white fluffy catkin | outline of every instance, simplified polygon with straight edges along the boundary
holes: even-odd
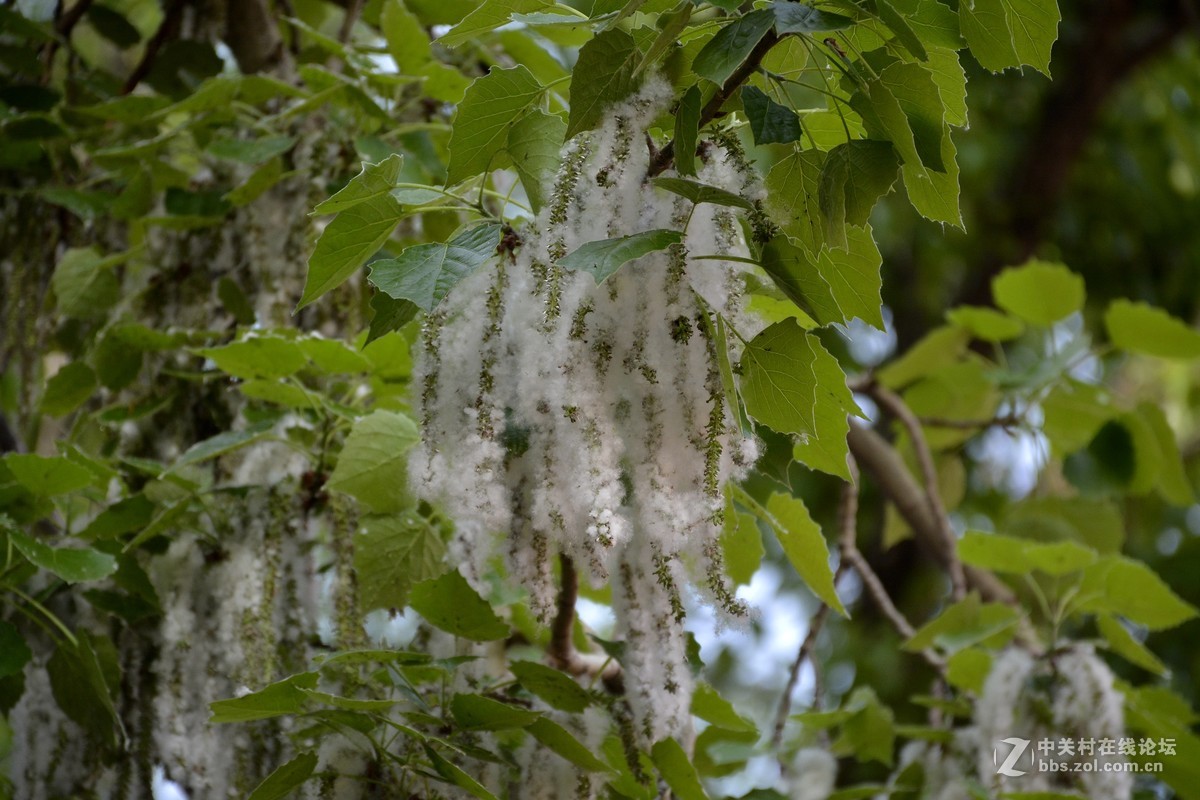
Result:
[[[691,579],[724,611],[736,617],[748,611],[724,582],[718,538],[722,527],[723,484],[757,457],[755,443],[741,434],[725,395],[711,322],[719,312],[745,335],[754,335],[761,324],[743,314],[743,263],[692,257],[720,255],[744,258],[749,254],[732,210],[708,203],[698,207],[647,182],[649,158],[643,132],[671,98],[669,86],[653,78],[635,96],[611,110],[601,129],[568,143],[546,207],[521,233],[523,242],[516,254],[465,279],[426,320],[415,379],[424,439],[409,463],[418,494],[451,510],[457,523],[452,555],[478,586],[493,556],[502,556],[513,581],[528,589],[532,608],[544,621],[554,610],[553,562],[559,552],[569,556],[593,582],[612,581],[619,629],[630,645],[624,666],[637,728],[648,741],[686,733],[691,692],[682,622],[685,582]],[[684,243],[628,263],[599,287],[590,273],[562,269],[557,260],[588,242],[657,229],[685,229]],[[757,186],[740,159],[719,147],[713,149],[698,179],[754,199]]]
[[[1112,672],[1088,644],[1077,643],[1037,661],[1023,649],[1011,648],[996,657],[975,710],[979,734],[978,767],[980,780],[995,791],[1026,792],[1078,791],[1091,800],[1130,800],[1134,778],[1130,772],[1104,770],[1105,763],[1122,765],[1126,757],[1117,755],[1092,755],[1037,754],[1043,758],[1065,763],[1097,760],[1096,771],[1031,771],[1019,777],[1007,777],[997,774],[993,752],[1002,738],[1017,737],[1030,740],[1030,748],[1037,752],[1038,741],[1049,738],[1057,747],[1059,740],[1120,740],[1125,734],[1122,696],[1114,688]]]

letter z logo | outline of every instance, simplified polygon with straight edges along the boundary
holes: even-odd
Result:
[[[999,756],[999,748],[994,749],[993,756],[997,774],[1009,777],[1019,777],[1025,775],[1027,771],[1016,769],[1015,767],[1020,758],[1024,755],[1030,744],[1030,740],[1013,737],[1000,740],[1000,744],[1009,744],[1012,748],[1002,763]]]

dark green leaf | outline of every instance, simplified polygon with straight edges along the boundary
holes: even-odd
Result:
[[[668,177],[661,177],[653,179],[653,185],[683,197],[695,204],[709,203],[717,205],[747,209],[752,209],[752,204],[741,196],[727,190],[701,183],[692,179]]]
[[[370,304],[373,313],[370,321],[369,330],[364,346],[368,345],[390,332],[397,331],[414,319],[419,311],[418,305],[409,300],[404,299],[398,300],[392,298],[382,291],[375,291],[371,298]]]
[[[318,762],[317,754],[304,752],[277,768],[252,791],[247,800],[282,800],[309,779],[315,770]]]
[[[119,668],[114,659],[107,657],[113,655],[111,641],[95,640],[85,632],[78,632],[76,644],[61,642],[46,665],[52,692],[59,706],[68,717],[82,727],[97,741],[109,748],[116,746],[124,730],[113,702],[113,696],[120,684]],[[102,658],[106,646],[110,652]]]
[[[556,669],[538,663],[527,661],[515,661],[510,666],[511,672],[525,688],[551,706],[557,709],[573,713],[581,712],[592,703],[587,691],[568,675]]]
[[[772,7],[775,17],[775,28],[780,35],[789,33],[808,34],[819,32],[842,30],[853,25],[854,21],[847,17],[818,10],[808,5],[792,0],[774,0]]]
[[[172,471],[182,466],[204,462],[241,448],[263,438],[269,434],[274,425],[270,420],[256,423],[240,430],[222,432],[192,446],[180,456],[172,466]]]
[[[428,744],[423,744],[424,749],[433,767],[440,776],[449,783],[463,789],[479,800],[498,800],[495,796],[460,768],[440,755]]]
[[[1119,556],[1106,556],[1084,570],[1084,579],[1077,597],[1078,610],[1115,613],[1152,630],[1162,630],[1174,627],[1197,616],[1197,609],[1177,596],[1156,573],[1143,563]]]
[[[692,65],[693,72],[719,85],[723,85],[774,25],[776,17],[772,10],[762,9],[744,14],[720,30],[703,48],[696,56]]]
[[[591,772],[603,772],[610,771],[609,767],[595,756],[591,751],[577,740],[574,736],[561,726],[545,717],[540,717],[526,728],[541,744],[582,769]]]
[[[959,9],[962,32],[973,54],[983,67],[996,73],[1008,68],[1029,65],[1049,76],[1050,51],[1056,38],[1060,16],[1056,0],[977,0]]]
[[[16,675],[22,672],[25,665],[32,657],[32,652],[18,630],[10,623],[0,620],[0,678]]]
[[[64,365],[48,382],[40,404],[41,410],[50,416],[59,417],[69,414],[89,399],[97,387],[97,380],[94,371],[85,363],[76,361]]]
[[[219,158],[237,161],[250,164],[259,164],[289,151],[294,145],[296,141],[295,137],[283,136],[276,136],[254,140],[232,139],[219,139],[212,142],[206,151]]]
[[[463,233],[446,243],[416,245],[405,249],[398,258],[380,260],[372,263],[368,281],[395,300],[409,300],[425,311],[431,311],[439,305],[458,283],[484,265],[495,255],[500,239],[500,227],[495,225],[482,225]]]
[[[537,713],[476,694],[456,694],[449,705],[456,722],[466,730],[484,730],[493,731],[527,727],[540,718]]]
[[[51,280],[59,311],[65,315],[83,319],[92,319],[104,316],[118,298],[120,284],[112,268],[125,256],[104,258],[94,247],[68,249],[59,262]]]
[[[695,162],[699,125],[702,109],[702,96],[698,87],[692,86],[684,94],[680,101],[675,119],[674,140],[675,161],[676,171],[683,176],[692,176],[696,175]]]
[[[559,260],[559,266],[568,269],[585,271],[593,275],[597,284],[601,283],[626,263],[651,253],[663,250],[682,241],[682,233],[660,228],[626,236],[598,241],[588,242]]]
[[[749,122],[755,144],[789,143],[800,140],[802,132],[796,112],[772,100],[766,93],[754,86],[748,85],[741,88],[741,95],[744,111]]]
[[[271,684],[258,691],[235,698],[216,701],[209,704],[212,712],[211,723],[215,724],[258,720],[299,713],[303,710],[306,698],[305,690],[316,689],[319,678],[318,672],[308,672],[291,676]]]
[[[878,199],[892,190],[900,168],[894,150],[889,142],[870,140],[856,140],[839,145],[829,152],[821,173],[819,193],[820,208],[826,220],[826,236],[831,246],[844,248],[846,244],[846,226],[865,226]]]

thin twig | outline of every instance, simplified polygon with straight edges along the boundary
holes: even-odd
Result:
[[[363,6],[363,0],[350,0],[346,7],[343,19],[338,36],[338,41],[343,44],[347,43],[353,28],[359,17]]]
[[[57,19],[54,26],[57,37],[53,40],[47,43],[42,53],[43,73],[43,81],[48,81],[55,56],[60,46],[64,43],[68,44],[73,30],[86,13],[93,3],[93,0],[78,0],[69,10],[65,10]]]
[[[842,561],[855,569],[859,574],[868,593],[878,608],[902,637],[907,640],[915,634],[915,630],[904,615],[895,605],[883,584],[857,546],[857,524],[842,524],[839,540],[839,544]],[[843,507],[857,511],[858,483],[858,468],[853,458],[848,458],[852,482],[844,487],[842,499]],[[945,662],[931,650],[926,648],[921,651],[922,657],[932,666],[940,672],[945,669]]]
[[[923,477],[926,498],[931,512],[946,542],[947,552],[951,556],[947,564],[947,570],[951,579],[954,599],[959,600],[965,597],[967,589],[966,577],[961,562],[957,556],[956,536],[949,522],[947,513],[941,500],[935,463],[919,420],[899,396],[886,387],[876,382],[867,387],[867,393],[885,410],[902,423],[907,431]]]
[[[792,698],[803,664],[811,658],[817,639],[829,612],[829,606],[822,602],[810,620],[807,633],[791,666],[787,682],[780,701],[775,720],[771,744],[772,749],[777,748],[781,743],[787,719],[790,714]],[[814,674],[816,671],[816,666],[814,661]]]
[[[956,419],[936,417],[920,417],[919,421],[922,426],[966,430],[983,429],[995,426],[1005,428],[1017,427],[1025,423],[1019,415],[1013,414],[1007,414],[988,419]]]

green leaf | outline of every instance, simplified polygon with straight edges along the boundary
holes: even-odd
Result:
[[[948,607],[939,615],[916,631],[903,647],[906,651],[915,652],[935,646],[949,654],[975,645],[1003,646],[1011,636],[1020,618],[1020,612],[1004,603],[982,603],[977,593],[971,593],[963,600]]]
[[[336,216],[323,231],[309,261],[305,288],[297,310],[303,308],[340,285],[375,253],[390,236],[402,213],[402,208],[399,202],[387,193],[356,204]]]
[[[480,597],[459,572],[452,571],[439,578],[421,582],[415,585],[410,593],[409,604],[414,609],[432,625],[457,636],[478,641],[491,641],[508,637],[509,626],[496,615],[489,604]]]
[[[612,770],[563,727],[545,717],[540,717],[527,727],[528,732],[543,745],[578,767],[588,772],[607,772]]]
[[[985,69],[996,72],[1012,67],[1028,65],[1049,76],[1051,50],[1057,35],[1057,28],[1061,18],[1056,0],[976,0],[959,8],[962,33],[974,56]]]
[[[84,630],[76,634],[77,643],[61,642],[47,663],[46,669],[55,700],[64,713],[88,732],[90,736],[108,748],[115,748],[124,729],[112,698],[120,684],[120,673],[112,643],[104,639],[95,640]]]
[[[792,33],[801,34],[841,30],[852,26],[855,22],[851,18],[818,10],[808,5],[792,0],[774,0],[772,7],[775,18],[775,28],[780,35]]]
[[[1084,577],[1078,596],[1078,610],[1084,611],[1117,613],[1152,630],[1162,630],[1174,627],[1197,616],[1197,609],[1177,596],[1164,581],[1145,564],[1117,555],[1104,557],[1084,570]]]
[[[1034,570],[1038,570],[1052,576],[1060,576],[1081,570],[1098,560],[1098,555],[1094,549],[1073,541],[1041,542],[994,533],[968,531],[958,542],[958,553],[964,563],[997,572],[1024,574]]]
[[[39,406],[43,412],[55,417],[62,417],[72,412],[88,400],[97,388],[97,380],[95,372],[86,363],[75,361],[62,366],[48,382]]]
[[[34,454],[10,453],[4,457],[4,462],[19,484],[36,496],[55,496],[79,490],[92,484],[94,480],[93,474],[85,468],[63,457],[46,457]]]
[[[242,430],[222,432],[192,446],[179,457],[170,469],[175,470],[183,466],[204,462],[241,448],[268,435],[274,426],[272,421],[267,420],[253,424]]]
[[[774,493],[768,500],[766,508],[770,522],[788,559],[814,594],[827,605],[844,616],[849,616],[839,598],[834,583],[834,576],[829,564],[829,549],[819,526],[811,517],[802,499],[782,493]]]
[[[361,606],[365,609],[401,609],[407,604],[409,590],[413,584],[436,577],[444,570],[445,546],[440,531],[427,520],[411,509],[394,515],[365,517],[362,521],[362,528],[354,537],[354,564]]]
[[[1033,325],[1048,326],[1080,310],[1084,304],[1085,292],[1083,279],[1061,264],[1036,261],[1031,261],[1020,267],[1008,267],[992,280],[992,292],[997,305],[1017,317]]]
[[[407,451],[418,442],[420,437],[415,423],[407,416],[387,410],[377,410],[356,421],[340,453],[337,464],[327,483],[330,488],[348,493],[377,512],[397,510],[407,504],[406,479]]]
[[[957,363],[964,352],[969,341],[969,335],[960,328],[952,326],[945,326],[934,329],[927,334],[898,359],[892,362],[878,372],[877,376],[881,383],[893,389],[899,389],[926,375],[930,374],[941,368]]]
[[[559,116],[536,110],[521,118],[508,132],[507,150],[528,197],[534,214],[540,211],[547,199],[547,192],[559,167],[561,146],[565,138],[566,126]]]
[[[755,516],[737,509],[727,488],[723,530],[720,539],[727,574],[738,584],[745,585],[749,583],[761,564],[765,553],[760,533]]]
[[[1114,616],[1107,614],[1098,614],[1096,620],[1098,629],[1107,642],[1111,650],[1132,663],[1156,675],[1165,676],[1169,671],[1160,659],[1133,636],[1125,626]]]
[[[294,146],[297,138],[286,136],[276,136],[253,140],[227,139],[217,139],[210,143],[206,149],[208,153],[219,158],[250,164],[258,164],[284,154]]]
[[[775,23],[775,13],[767,8],[744,14],[720,30],[698,53],[692,63],[693,72],[721,86],[746,59]]]
[[[778,143],[785,144],[800,140],[802,132],[798,117],[795,111],[772,100],[765,92],[752,85],[746,85],[741,88],[741,97],[744,111],[749,122],[755,145]]]
[[[363,347],[370,344],[386,334],[399,330],[414,319],[420,310],[416,304],[406,299],[397,300],[380,291],[375,291],[371,297],[370,304],[373,313],[370,321],[368,334]]]
[[[51,282],[59,311],[65,315],[82,319],[102,318],[118,299],[120,284],[112,268],[127,256],[126,254],[105,258],[95,247],[67,249],[56,267]]]
[[[660,774],[678,800],[708,800],[708,796],[704,790],[696,770],[681,745],[674,739],[668,738],[654,744],[651,751],[651,756]]]
[[[624,99],[635,91],[639,83],[636,68],[641,59],[641,54],[633,37],[619,28],[612,28],[598,34],[583,45],[573,71],[570,92],[570,107],[566,138],[570,139],[582,132],[592,129],[598,125],[608,107]]]
[[[209,721],[214,724],[253,721],[300,713],[303,709],[307,696],[304,690],[316,689],[319,678],[318,672],[307,672],[291,676],[271,684],[258,691],[235,698],[220,700],[209,704],[212,715]]]
[[[212,360],[220,370],[234,377],[246,379],[258,377],[271,378],[282,378],[292,375],[305,367],[308,361],[297,341],[277,337],[252,334],[246,338],[220,347],[196,349],[196,354]]]
[[[1124,299],[1119,299],[1110,304],[1105,315],[1105,325],[1112,343],[1117,347],[1127,351],[1166,358],[1200,358],[1200,332],[1194,329],[1160,309],[1145,304]]]
[[[510,664],[510,670],[522,686],[554,708],[572,713],[580,713],[591,704],[591,698],[587,691],[568,675],[558,670],[538,663],[527,661],[515,661]]]
[[[832,745],[835,753],[852,755],[860,762],[877,761],[888,766],[892,765],[895,739],[894,715],[891,709],[881,704],[873,691],[867,686],[855,690],[845,705],[854,712],[842,725],[841,737]]]
[[[331,214],[344,211],[360,203],[381,198],[389,193],[399,181],[404,159],[401,154],[393,154],[376,164],[363,162],[361,171],[342,188],[331,197],[317,205],[313,213],[318,214]]]
[[[988,307],[961,306],[947,312],[946,317],[949,322],[971,333],[975,338],[992,342],[1000,342],[1009,341],[1018,337],[1025,331],[1025,325],[1018,319]]]
[[[431,51],[429,37],[419,19],[406,8],[403,0],[385,0],[380,15],[380,29],[384,36],[389,53],[395,62],[400,73],[404,75],[417,75],[431,59]]]
[[[0,620],[0,679],[22,673],[25,664],[32,658],[32,652],[18,630],[10,623]]]
[[[693,715],[711,724],[728,730],[757,733],[757,727],[750,721],[736,712],[733,706],[719,694],[713,687],[706,683],[701,683],[696,686],[692,699],[691,710]]]
[[[729,207],[752,209],[752,204],[741,196],[727,190],[701,183],[692,179],[668,177],[659,177],[651,181],[655,186],[690,200],[695,205],[707,203]]]
[[[247,800],[281,800],[289,795],[311,777],[318,763],[318,756],[310,752],[304,752],[277,768],[254,789]]]
[[[479,800],[496,800],[498,799],[477,781],[466,773],[460,768],[436,752],[430,744],[422,744],[426,754],[437,773],[447,782],[464,790]]]
[[[437,40],[443,46],[453,48],[477,39],[482,35],[508,23],[514,14],[532,13],[551,8],[555,5],[551,0],[486,0],[476,4],[475,9]]]
[[[751,341],[743,353],[741,388],[750,416],[779,432],[797,434],[800,438],[798,459],[813,468],[849,479],[845,436],[849,429],[848,414],[862,415],[846,386],[844,374],[837,362],[823,347],[817,338],[803,331],[793,318],[771,325]]]
[[[767,194],[767,207],[772,217],[783,229],[788,236],[796,240],[811,254],[817,254],[824,243],[826,226],[820,206],[819,189],[825,154],[815,150],[810,149],[796,152],[776,163],[767,176],[765,183]]]
[[[695,176],[696,149],[702,108],[702,96],[698,86],[692,86],[682,96],[675,118],[674,142],[676,172],[683,176]]]
[[[631,235],[586,243],[559,260],[558,265],[566,269],[586,271],[594,277],[597,284],[601,283],[626,263],[651,253],[663,250],[682,241],[683,236],[680,232],[666,229],[655,229]]]
[[[468,230],[446,243],[416,245],[405,249],[398,258],[378,260],[371,265],[369,281],[381,291],[396,300],[409,300],[425,311],[431,311],[439,305],[457,284],[488,262],[496,253],[501,231],[499,226],[486,224]]]
[[[340,340],[322,338],[318,334],[299,339],[298,343],[302,352],[312,363],[317,370],[329,374],[355,374],[369,371],[371,367],[369,360]]]
[[[877,201],[892,190],[900,171],[895,152],[890,143],[871,140],[856,140],[839,145],[829,152],[821,172],[819,188],[819,203],[826,222],[826,238],[832,247],[847,248],[846,226],[865,226]]]
[[[519,65],[508,69],[492,68],[488,74],[477,79],[468,87],[464,99],[458,106],[449,142],[449,160],[446,185],[452,185],[503,165],[497,158],[508,144],[510,128],[524,117],[543,94],[544,89],[530,71]]]
[[[953,654],[946,662],[947,667],[946,676],[949,683],[957,688],[977,694],[981,693],[992,665],[992,658],[985,649],[970,647],[961,650]]]
[[[961,64],[958,52],[950,47],[933,47],[928,50],[929,59],[924,66],[929,69],[938,88],[943,103],[945,122],[956,127],[967,127],[968,121],[966,76]],[[924,7],[941,6],[937,3],[926,3]]]
[[[527,727],[541,717],[537,713],[476,694],[456,694],[451,701],[450,710],[456,722],[466,730],[495,731]]]
[[[1170,425],[1162,408],[1155,404],[1145,402],[1138,405],[1137,412],[1153,433],[1157,443],[1160,456],[1160,467],[1156,486],[1161,495],[1170,502],[1178,506],[1188,506],[1195,502],[1195,493],[1185,467],[1179,448],[1176,436]]]

